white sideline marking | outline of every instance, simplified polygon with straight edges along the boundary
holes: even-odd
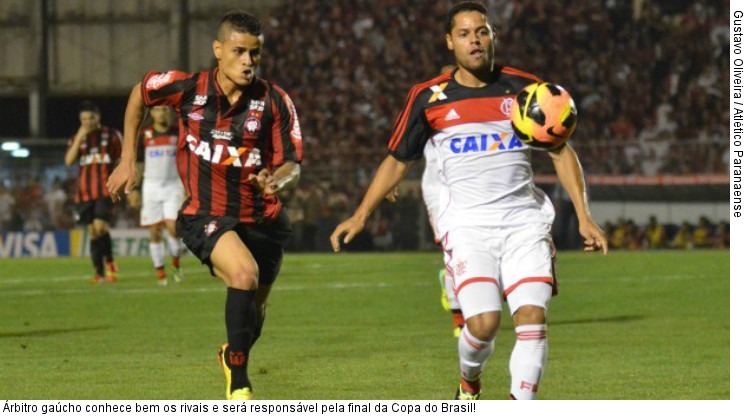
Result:
[[[68,282],[83,281],[89,279],[91,275],[75,275],[76,276],[48,277],[24,278],[0,279],[0,286],[16,284],[59,282]],[[613,279],[613,281],[621,281],[625,282],[654,280],[668,280],[672,281],[679,280],[690,280],[700,278],[700,275],[678,275],[631,277],[621,277]],[[566,279],[566,282],[575,283],[591,283],[602,278],[598,276],[591,278],[572,278]],[[204,274],[205,277],[200,277],[194,280],[201,280],[208,277],[208,272],[204,269],[184,269],[184,273],[189,275],[194,274],[199,275]],[[141,277],[154,275],[152,272],[141,272],[137,273],[127,273],[121,276],[125,280],[129,277]],[[319,268],[322,266],[309,266],[312,268]],[[559,274],[559,280],[563,279]]]
[[[58,295],[90,293],[100,288],[110,289],[119,294],[141,294],[165,292],[170,288],[177,289],[177,293],[191,293],[224,292],[224,287],[217,284],[213,286],[192,288],[173,284],[166,288],[158,287],[154,282],[152,287],[140,288],[116,288],[121,284],[111,285],[102,283],[84,288],[64,289],[38,289],[0,290],[0,296],[17,296]],[[408,280],[399,283],[377,282],[368,281],[360,282],[336,282],[319,284],[315,282],[306,284],[284,284],[280,282],[273,287],[273,291],[301,291],[323,289],[342,289],[403,287],[407,286],[420,287],[434,287],[434,281],[416,281]],[[699,279],[699,275],[668,275],[665,276],[623,277],[614,279],[614,281],[629,282],[636,282],[653,280],[657,281],[661,280],[670,281],[693,280]],[[67,277],[38,279],[14,279],[0,281],[0,285],[11,283],[79,281],[87,279],[89,276],[69,276]],[[567,280],[568,283],[591,283],[602,279],[596,276],[595,278],[580,278]],[[141,272],[143,273],[128,274],[126,277],[150,276],[152,272]],[[203,269],[191,269],[184,272],[203,272]],[[193,280],[206,280],[201,277]]]
[[[0,286],[8,284],[42,283],[53,282],[84,281],[90,279],[92,275],[87,275],[64,276],[60,277],[41,277],[19,278],[14,278],[6,280],[0,278]],[[134,277],[155,276],[151,270],[147,272],[127,273],[121,276],[125,278],[130,277]],[[196,274],[200,272],[204,272],[204,269],[184,269],[183,272],[187,274]]]
[[[51,294],[60,295],[90,293],[96,289],[102,287],[114,290],[118,294],[138,294],[168,292],[167,288],[158,287],[154,282],[152,288],[120,289],[116,289],[117,285],[102,284],[92,285],[88,288],[81,288],[57,290],[45,290],[41,289],[31,290],[16,290],[0,291],[0,296],[26,296],[49,295]],[[428,287],[432,282],[408,282],[402,283],[366,282],[342,282],[321,284],[303,285],[284,285],[278,284],[273,287],[272,291],[299,291],[325,289],[379,288],[405,286]],[[224,292],[224,287],[219,285],[204,287],[192,288],[180,287],[176,284],[171,285],[169,284],[168,288],[178,289],[177,293],[193,293]]]
[[[79,275],[56,277],[44,276],[6,279],[0,278],[0,286],[6,285],[26,283],[38,283],[78,281],[86,280],[90,279],[91,275]],[[186,269],[182,270],[187,274],[203,274],[209,278],[209,273],[206,267],[202,266],[201,268]],[[147,272],[129,273],[119,274],[126,280],[127,277],[141,277],[153,275],[152,271]],[[330,264],[326,265],[318,263],[314,263],[302,267],[302,269],[319,269],[329,267]],[[333,268],[356,267],[359,264],[351,263],[334,263]],[[282,268],[282,272],[293,271],[301,271],[299,267],[295,269],[286,266]]]

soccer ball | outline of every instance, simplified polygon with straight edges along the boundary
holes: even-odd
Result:
[[[548,82],[530,84],[520,91],[513,102],[510,116],[513,129],[518,138],[529,147],[541,150],[548,150],[556,148],[565,143],[574,131],[577,124],[577,111],[573,100],[569,93],[562,87]]]

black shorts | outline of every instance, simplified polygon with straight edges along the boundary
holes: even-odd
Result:
[[[111,223],[111,218],[113,202],[110,198],[105,197],[90,201],[77,204],[76,209],[76,218],[78,222],[84,225],[91,225],[95,219],[102,220],[108,223]]]
[[[190,251],[200,259],[203,264],[209,266],[211,274],[215,276],[210,256],[219,238],[228,231],[235,231],[251,253],[256,261],[259,269],[259,284],[269,285],[274,283],[280,269],[285,245],[291,235],[291,225],[285,210],[282,209],[276,219],[272,223],[258,224],[241,223],[236,217],[192,216],[179,214],[176,225],[178,234]]]

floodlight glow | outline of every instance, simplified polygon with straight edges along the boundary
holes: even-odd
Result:
[[[2,150],[5,151],[14,151],[19,149],[21,145],[17,142],[13,141],[9,141],[7,142],[3,142],[1,146]]]
[[[30,153],[29,149],[23,148],[19,148],[12,151],[11,152],[11,156],[15,158],[25,158],[29,157]]]

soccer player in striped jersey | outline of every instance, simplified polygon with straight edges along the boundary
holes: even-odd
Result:
[[[137,130],[145,107],[171,105],[178,115],[179,135],[176,159],[179,175],[185,187],[186,199],[179,213],[177,228],[186,245],[227,287],[225,318],[228,342],[219,350],[218,358],[227,380],[226,398],[234,400],[253,399],[253,390],[248,374],[249,351],[260,335],[265,316],[266,302],[281,265],[284,246],[291,233],[289,220],[276,193],[297,184],[302,156],[301,132],[296,110],[288,94],[274,84],[257,76],[263,41],[261,25],[256,16],[240,11],[232,11],[222,17],[212,47],[218,64],[216,69],[190,74],[178,71],[150,72],[132,89],[126,111],[122,161],[110,178],[108,188],[115,198],[122,189],[128,194],[136,179],[135,151]]]
[[[347,244],[362,230],[371,213],[391,189],[402,180],[412,161],[421,158],[427,143],[431,143],[436,153],[442,181],[438,227],[454,278],[455,289],[466,323],[459,338],[460,380],[455,399],[479,399],[481,392],[480,376],[486,361],[493,352],[501,317],[501,296],[506,298],[517,336],[510,360],[511,399],[535,399],[547,359],[547,335],[546,312],[556,284],[552,266],[551,226],[555,213],[549,198],[534,184],[530,161],[530,150],[514,135],[509,118],[511,103],[522,88],[538,80],[535,76],[495,64],[494,33],[482,3],[466,1],[451,7],[446,20],[446,41],[458,67],[453,71],[412,87],[388,145],[389,154],[382,162],[363,200],[353,215],[337,227],[330,239],[335,252],[341,250],[341,238]],[[579,230],[585,241],[585,250],[607,252],[607,241],[604,233],[590,216],[582,170],[577,156],[571,146],[567,144],[549,152],[560,182],[570,195],[579,220]]]
[[[173,125],[171,108],[167,106],[153,106],[150,111],[152,123],[141,130],[138,140],[138,173],[142,173],[141,193],[133,192],[128,195],[129,202],[140,202],[140,225],[149,229],[150,235],[149,252],[155,268],[158,285],[165,286],[169,283],[165,269],[166,244],[171,257],[173,269],[172,279],[177,283],[185,279],[180,264],[180,255],[182,251],[182,243],[176,232],[176,221],[179,209],[184,199],[183,186],[179,177],[176,164],[176,154],[178,138],[178,127]]]
[[[79,107],[80,126],[76,134],[69,140],[65,160],[67,167],[79,162],[79,173],[75,201],[77,205],[76,214],[79,222],[86,226],[90,241],[90,252],[95,272],[91,282],[96,283],[104,282],[115,283],[118,279],[118,268],[114,260],[109,225],[111,221],[112,201],[106,183],[121,154],[121,136],[119,132],[111,128],[101,125],[101,114],[96,104],[86,100]]]

